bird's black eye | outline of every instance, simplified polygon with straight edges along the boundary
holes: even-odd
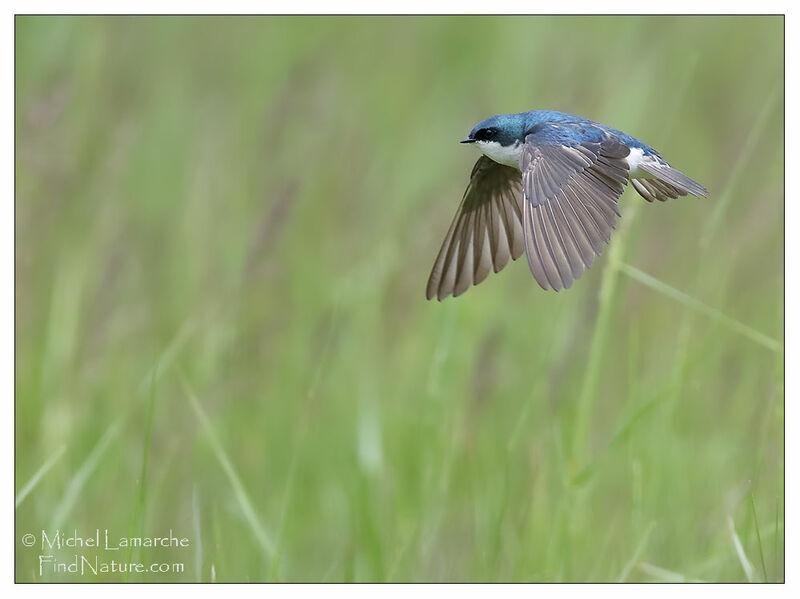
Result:
[[[476,140],[483,141],[489,140],[493,138],[497,131],[495,128],[485,128],[480,130],[476,133],[475,138]]]

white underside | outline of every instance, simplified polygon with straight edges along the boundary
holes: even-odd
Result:
[[[498,163],[519,169],[519,162],[522,150],[522,143],[517,142],[512,146],[503,146],[497,142],[491,141],[478,141],[475,145],[479,148],[482,153],[494,161]]]

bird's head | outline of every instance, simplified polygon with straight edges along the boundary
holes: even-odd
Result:
[[[526,124],[524,117],[519,114],[505,114],[491,117],[480,122],[470,131],[469,136],[461,141],[461,143],[475,143],[479,146],[489,143],[496,143],[505,147],[512,146],[519,142],[524,141],[525,126]]]
[[[477,124],[471,131],[468,137],[462,140],[461,143],[475,144],[481,152],[494,160],[503,164],[515,165],[518,158],[518,150],[525,137],[526,121],[522,114],[505,114],[491,117]]]

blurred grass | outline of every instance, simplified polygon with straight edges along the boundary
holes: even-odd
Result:
[[[185,561],[184,574],[130,574],[131,581],[444,581],[783,580],[783,18],[776,17],[322,17],[204,18],[18,17],[16,21],[16,580],[122,580],[121,575],[81,576],[38,572],[38,550],[21,547],[21,535],[54,526],[88,535],[107,528],[113,538],[132,534],[189,536],[192,548],[141,550],[139,561]],[[520,262],[454,301],[424,302],[424,283],[476,156],[454,142],[486,115],[548,107],[587,116],[637,135],[710,190],[710,200],[683,199],[648,206],[631,190],[623,195],[624,225],[606,255],[568,293],[543,293]],[[732,321],[780,344],[766,346],[728,326]],[[55,553],[69,562],[75,549]]]

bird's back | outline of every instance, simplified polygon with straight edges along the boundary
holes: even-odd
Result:
[[[632,136],[624,132],[580,116],[562,112],[549,110],[534,110],[519,114],[526,119],[526,125],[528,129],[533,128],[535,125],[543,123],[585,123],[594,127],[597,127],[615,136],[619,141],[632,148],[638,148],[642,150],[645,155],[653,155],[660,156],[656,150]]]

